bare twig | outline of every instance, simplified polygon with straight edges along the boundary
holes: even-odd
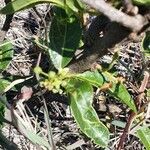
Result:
[[[128,121],[124,129],[123,133],[120,138],[119,144],[118,145],[117,150],[122,150],[124,141],[125,141],[127,135],[131,126],[132,122],[133,122],[136,115],[136,113],[132,112],[131,111],[130,117],[129,115]]]
[[[134,15],[133,16],[138,14],[138,7],[133,5],[131,0],[123,0],[123,4],[125,8],[124,8],[126,13],[130,15]]]
[[[150,75],[146,70],[144,73],[144,78],[138,91],[141,93],[144,92],[148,83]]]
[[[145,24],[146,25],[148,22],[144,17],[140,15],[132,16],[130,16],[118,10],[107,3],[103,0],[81,0],[85,3],[96,9],[102,13],[106,16],[112,21],[113,21],[117,22],[130,29],[133,31],[137,32],[141,30]]]
[[[45,38],[46,42],[49,42],[49,39],[47,33],[48,33],[47,29],[47,25],[46,21],[43,17],[38,11],[35,6],[34,8],[33,6],[33,9],[38,17],[40,18],[43,24],[45,32],[44,31],[45,35]]]

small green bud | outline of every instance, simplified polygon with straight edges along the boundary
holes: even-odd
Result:
[[[63,69],[61,67],[58,71],[59,76],[60,75]]]
[[[54,78],[56,75],[57,74],[53,71],[49,71],[48,76],[50,78]]]
[[[60,84],[55,85],[55,87],[58,91],[60,88]]]
[[[53,94],[54,93],[58,93],[58,90],[54,89],[52,89]]]
[[[68,73],[69,72],[69,68],[65,68],[62,70],[66,73]]]
[[[66,81],[62,81],[61,86],[64,87],[68,84],[67,83]]]
[[[64,93],[63,92],[62,88],[61,90],[60,88],[58,92],[60,93],[58,94],[60,94]]]
[[[38,66],[34,68],[34,72],[37,74],[39,74],[43,72],[41,68],[41,67]]]
[[[61,81],[56,78],[52,84],[56,87],[58,84],[60,87]]]
[[[41,87],[45,86],[44,85],[44,81],[41,81],[40,84]]]
[[[54,88],[53,85],[49,84],[47,88],[48,88],[49,92],[50,91]]]
[[[49,84],[48,82],[44,81],[43,86],[45,86],[47,88]]]
[[[62,76],[66,76],[69,71],[69,68],[62,68],[64,69],[60,69],[58,73],[59,74]]]

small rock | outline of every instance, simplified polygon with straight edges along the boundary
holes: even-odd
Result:
[[[117,115],[121,113],[122,109],[121,109],[117,106],[113,104],[108,104],[108,106],[110,113],[111,113],[116,116]]]

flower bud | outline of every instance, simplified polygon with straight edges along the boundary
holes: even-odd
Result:
[[[43,73],[42,72],[42,71],[41,67],[38,66],[34,68],[34,72],[37,74]]]
[[[60,75],[65,77],[69,71],[69,68],[62,68],[64,69],[60,69],[59,72]]]
[[[53,71],[49,71],[48,76],[50,78],[54,78],[56,75],[57,74]]]
[[[54,93],[58,93],[58,90],[54,89],[52,89],[53,94]]]
[[[67,83],[66,81],[62,81],[61,86],[64,87],[68,84]]]

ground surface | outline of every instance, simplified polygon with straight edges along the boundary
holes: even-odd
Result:
[[[23,91],[23,87],[32,88],[33,92],[32,96],[29,100],[24,103],[23,108],[28,117],[32,123],[30,124],[33,128],[38,125],[39,125],[38,129],[44,137],[47,137],[47,128],[44,120],[43,107],[43,99],[46,101],[48,109],[52,127],[53,139],[57,149],[62,150],[66,149],[87,150],[102,150],[96,146],[87,138],[81,133],[73,119],[71,115],[70,110],[68,106],[68,101],[66,97],[43,90],[38,87],[36,82],[34,78],[31,79],[20,86],[18,86],[16,92],[12,91],[7,93],[8,97],[8,101],[15,99],[16,95],[21,93]],[[32,9],[24,11],[15,14],[6,38],[12,40],[15,47],[15,50],[13,58],[6,70],[6,73],[10,74],[17,78],[33,76],[33,67],[36,65],[40,50],[31,42],[32,36],[36,35],[39,36],[44,36],[43,32],[44,25],[41,19],[36,12]],[[115,149],[119,139],[119,135],[123,132],[123,128],[116,124],[115,121],[121,121],[125,126],[128,117],[129,109],[124,105],[111,97],[104,92],[100,92],[95,96],[93,104],[100,118],[106,123],[107,118],[109,118],[109,123],[107,123],[111,130],[112,136],[108,149],[112,150]],[[143,64],[142,55],[139,50],[140,50],[140,42],[136,42],[125,40],[119,48],[121,52],[120,53],[119,61],[117,61],[115,65],[120,75],[126,78],[126,85],[133,97],[137,95],[133,88],[135,86],[135,79],[140,78],[143,70]],[[21,150],[38,150],[43,148],[33,144],[26,138],[17,131],[14,127],[9,125],[5,125],[1,132]],[[140,150],[144,149],[142,145],[132,132],[128,137],[125,144],[125,150]],[[46,16],[50,8],[48,5],[39,5],[37,8],[38,12],[40,12],[41,16],[47,20]],[[47,57],[43,54],[40,65],[41,65],[46,71],[49,65]],[[103,57],[99,62],[101,64],[105,64],[109,63],[112,58],[112,54],[107,54],[109,55]],[[0,16],[0,27],[3,24],[4,16]],[[17,112],[23,117],[20,111],[16,108]],[[128,69],[132,71],[133,72],[129,72]],[[31,111],[29,114],[29,110]]]

